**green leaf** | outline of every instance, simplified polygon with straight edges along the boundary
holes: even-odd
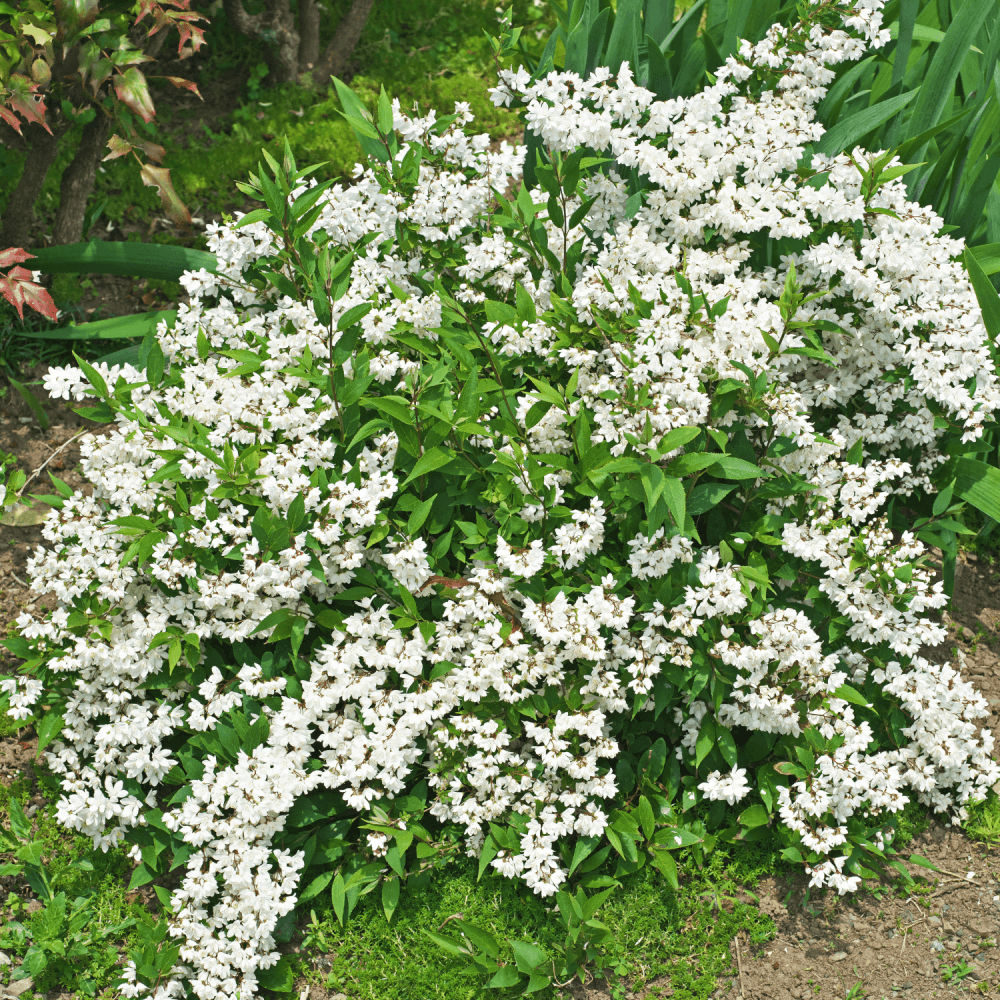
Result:
[[[665,740],[661,736],[643,754],[640,760],[640,768],[643,779],[655,783],[660,777],[667,757],[667,748]]]
[[[20,841],[30,841],[31,837],[31,826],[29,821],[26,816],[20,803],[16,798],[10,798],[8,802],[8,809],[12,831]]]
[[[322,892],[334,877],[334,872],[329,871],[321,874],[312,880],[309,884],[298,896],[298,904],[307,901]]]
[[[651,862],[663,875],[673,890],[678,892],[679,884],[677,866],[674,859],[668,850],[654,848],[651,853]]]
[[[834,693],[834,697],[862,707],[870,707],[869,703],[863,695],[851,686],[844,684],[837,688]]]
[[[457,957],[466,957],[467,953],[460,942],[450,936],[427,930],[422,932],[433,941],[441,948],[450,954]]]
[[[967,502],[994,520],[1000,521],[1000,470],[983,462],[966,457],[960,457],[956,467],[954,495]]]
[[[709,469],[710,474],[715,475],[719,478],[734,480],[741,480],[759,478],[768,478],[769,474],[754,464],[732,456],[722,455],[716,456],[717,460]]]
[[[955,81],[987,17],[996,10],[996,0],[966,0],[959,8],[925,73],[925,82],[919,91],[919,95],[910,117],[907,135],[913,137],[937,124],[945,111],[950,109],[953,98]],[[921,159],[919,154],[914,158]]]
[[[687,512],[693,517],[704,513],[718,505],[722,499],[738,487],[721,483],[704,483],[695,486],[687,502]]]
[[[279,992],[291,992],[294,988],[294,976],[288,956],[282,956],[276,964],[266,969],[257,968],[256,977],[259,985],[267,989]]]
[[[570,876],[582,862],[593,853],[599,841],[598,837],[579,837],[574,846],[574,850],[569,869]]]
[[[392,917],[398,905],[400,893],[400,880],[399,877],[388,879],[382,883],[382,904],[387,922],[391,923]]]
[[[763,826],[767,824],[769,816],[767,811],[763,805],[756,804],[749,807],[742,812],[739,817],[739,822],[745,826],[751,828]]]
[[[401,490],[415,479],[434,471],[447,465],[455,459],[455,452],[451,449],[438,446],[426,451],[415,464],[413,469],[404,482],[397,489]]]
[[[708,755],[714,747],[716,734],[714,720],[707,714],[703,719],[696,742],[696,766],[700,767],[701,763]]]
[[[12,377],[8,377],[9,382],[18,392],[28,405],[38,422],[43,431],[49,430],[49,419],[42,404],[34,394],[26,387]]]
[[[99,396],[104,397],[109,395],[106,383],[100,373],[96,371],[93,366],[74,352],[73,353],[74,357],[78,364],[90,383],[97,392]]]
[[[856,144],[864,137],[891,118],[921,93],[929,88],[925,86],[879,102],[840,121],[825,133],[815,147],[817,152],[832,156],[844,152],[851,152]]]
[[[991,275],[1000,272],[1000,243],[993,243],[970,247],[966,247],[966,251],[974,257],[986,275]]]
[[[967,247],[965,251],[964,260],[970,276],[982,314],[984,324],[990,337],[995,342],[1000,334],[1000,297],[979,261],[972,251]]]
[[[492,978],[486,985],[490,988],[506,988],[516,986],[520,981],[520,976],[514,967],[510,966],[504,966],[498,970]]]
[[[112,274],[160,280],[177,280],[186,271],[197,271],[202,268],[211,273],[216,273],[218,264],[216,255],[209,252],[174,246],[136,242],[95,241],[32,249],[31,269],[46,273],[89,273]],[[124,320],[136,317],[119,317]]]
[[[37,751],[40,752],[54,740],[55,740],[65,724],[62,716],[58,714],[48,714],[37,727],[38,740]]]
[[[522,973],[530,975],[534,973],[537,968],[548,962],[548,955],[538,946],[528,942],[512,940],[510,944],[515,956],[517,969]]]

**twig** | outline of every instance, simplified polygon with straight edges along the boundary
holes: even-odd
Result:
[[[900,950],[899,954],[897,958],[897,966],[902,959],[903,951],[905,949],[906,939],[907,933],[910,928],[908,927],[903,930],[902,941]]]
[[[71,437],[52,453],[41,466],[34,471],[28,478],[17,494],[18,497],[22,496],[25,488],[48,464],[54,457],[74,440],[87,432],[86,428]]]
[[[17,575],[10,571],[9,574],[18,584],[27,589],[30,589],[28,584],[22,581]]]
[[[971,883],[976,878],[975,874],[971,879],[966,876],[943,869],[937,869],[944,874],[951,876],[965,882]]]
[[[742,967],[739,934],[737,934],[735,938],[738,968],[740,980],[740,987],[741,997],[745,997],[745,985]]]

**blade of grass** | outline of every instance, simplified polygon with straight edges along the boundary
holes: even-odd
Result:
[[[907,136],[912,137],[935,125],[942,117],[953,95],[956,78],[983,23],[991,13],[996,14],[997,7],[996,0],[966,0],[947,29],[944,40],[937,47],[908,123]],[[919,160],[924,158],[921,150],[915,158]]]
[[[920,90],[915,89],[896,97],[884,100],[837,123],[822,137],[816,147],[816,151],[829,155],[835,155],[851,147],[870,132],[885,122],[917,97]]]

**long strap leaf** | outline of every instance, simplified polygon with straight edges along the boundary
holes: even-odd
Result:
[[[43,248],[29,251],[35,255],[28,263],[30,269],[48,273],[93,273],[114,274],[161,280],[177,280],[185,271],[203,268],[212,273],[217,271],[217,257],[212,253],[181,247],[133,242],[93,241]]]

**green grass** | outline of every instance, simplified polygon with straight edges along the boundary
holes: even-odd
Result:
[[[312,907],[305,949],[293,965],[296,975],[357,1000],[407,1000],[411,997],[474,1000],[486,995],[482,980],[465,977],[461,963],[436,947],[424,934],[425,929],[448,933],[447,919],[456,916],[491,933],[498,941],[523,940],[538,944],[551,955],[563,939],[545,901],[494,872],[476,882],[476,862],[461,858],[435,874],[429,885],[413,895],[404,893],[391,925],[386,923],[377,894],[365,897],[342,929],[324,892],[323,904]],[[646,983],[669,974],[675,1000],[704,1000],[716,990],[716,978],[730,971],[729,942],[741,930],[754,942],[764,942],[773,935],[774,923],[750,902],[732,902],[740,889],[752,889],[759,879],[775,871],[776,855],[769,851],[727,853],[715,852],[701,873],[691,866],[676,894],[650,866],[622,879],[622,890],[612,895],[598,916],[615,934],[614,962],[624,977]],[[542,1000],[569,995],[551,987],[536,994]],[[316,958],[332,958],[330,968],[315,969]],[[513,953],[505,944],[500,960],[513,963]],[[517,995],[514,990],[490,992],[500,998]]]

